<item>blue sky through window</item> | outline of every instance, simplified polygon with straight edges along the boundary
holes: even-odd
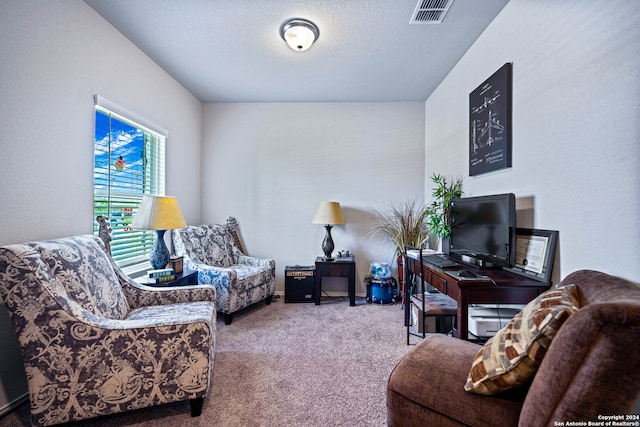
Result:
[[[110,181],[111,193],[125,193],[142,194],[144,190],[144,134],[142,130],[109,116],[101,111],[96,111],[94,185],[97,190],[107,190]]]

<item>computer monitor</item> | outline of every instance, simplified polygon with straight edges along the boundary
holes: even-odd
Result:
[[[515,260],[516,220],[515,195],[511,193],[503,194],[464,198],[452,199],[450,212],[451,230],[449,249],[449,257],[464,263],[486,267],[513,267]]]

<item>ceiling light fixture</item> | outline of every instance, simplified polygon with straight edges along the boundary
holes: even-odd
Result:
[[[284,39],[291,49],[298,51],[304,51],[310,48],[313,43],[319,38],[319,29],[314,23],[308,20],[300,18],[294,18],[286,21],[280,26],[280,36]]]

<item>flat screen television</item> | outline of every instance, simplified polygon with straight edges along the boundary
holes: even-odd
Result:
[[[486,267],[513,267],[515,260],[516,220],[515,195],[511,193],[503,194],[453,199],[451,203],[450,215],[451,225],[451,233],[449,241],[449,257],[464,263]]]

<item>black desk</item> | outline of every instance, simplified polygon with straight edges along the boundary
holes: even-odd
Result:
[[[350,306],[355,306],[355,261],[354,257],[335,258],[333,261],[328,261],[321,257],[317,257],[315,263],[316,268],[315,273],[314,300],[316,305],[320,305],[321,291],[321,285],[322,277],[348,277],[348,291],[350,302]]]
[[[469,269],[478,274],[490,277],[494,281],[467,279],[461,280],[446,274],[444,270],[425,261],[421,264],[419,259],[407,256],[404,263],[405,269],[405,278],[409,278],[409,273],[413,273],[440,291],[456,300],[458,305],[457,314],[457,323],[458,337],[462,339],[468,339],[468,304],[526,304],[548,289],[550,285],[511,273],[506,271],[494,269],[476,269],[472,267],[462,266],[458,269]],[[405,301],[405,322],[410,309],[408,297]],[[405,293],[408,293],[408,286],[405,286]]]

